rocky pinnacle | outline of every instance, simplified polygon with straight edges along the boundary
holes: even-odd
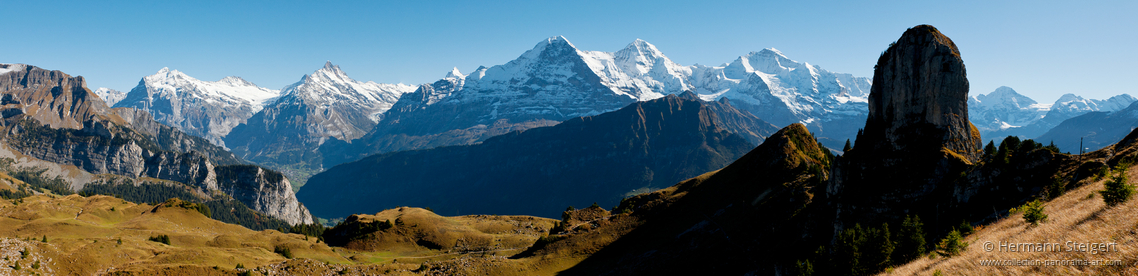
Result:
[[[869,142],[876,151],[901,152],[922,152],[946,150],[948,154],[955,154],[969,162],[977,161],[981,147],[979,133],[969,121],[967,111],[967,96],[969,88],[965,67],[959,51],[953,41],[932,26],[921,25],[909,29],[881,55],[875,68],[873,85],[868,99],[869,113],[865,130],[865,141],[859,137],[858,145]]]

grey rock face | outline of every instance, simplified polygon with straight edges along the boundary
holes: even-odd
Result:
[[[968,84],[964,64],[954,43],[930,25],[922,25],[910,29],[879,58],[874,77],[875,83],[869,96],[869,112],[865,132],[870,134],[865,141],[876,149],[898,152],[913,149],[916,144],[941,145],[946,149],[964,157],[970,162],[978,159],[981,143],[978,131],[968,120],[967,105]],[[937,141],[914,141],[906,138],[916,133],[930,131],[941,132],[940,137],[927,137]],[[864,141],[859,137],[859,145]]]
[[[195,154],[187,154],[164,151],[154,155],[146,160],[145,175],[150,177],[176,181],[197,186],[208,191],[218,190],[217,177],[214,171],[214,165],[205,158]]]
[[[968,83],[963,62],[956,47],[950,39],[931,26],[921,25],[908,30],[880,57],[875,70],[874,84],[869,95],[869,112],[863,133],[859,134],[855,146],[840,159],[826,191],[828,196],[835,197],[839,207],[838,217],[842,218],[837,227],[841,229],[841,223],[869,222],[898,221],[898,215],[912,211],[923,214],[936,212],[938,197],[950,192],[953,181],[981,157],[979,131],[968,121],[967,104]]]
[[[208,157],[212,163],[223,165],[244,163],[236,155],[221,148],[200,137],[189,135],[177,129],[158,122],[146,111],[133,108],[112,108],[113,112],[123,119],[131,130],[145,134],[142,138],[154,143],[156,147],[162,150],[177,152],[193,152]]]
[[[290,181],[280,173],[250,165],[217,166],[216,170],[222,179],[218,185],[218,189],[232,196],[255,210],[286,221],[292,224],[313,224],[313,219],[306,207],[300,204],[293,193]]]

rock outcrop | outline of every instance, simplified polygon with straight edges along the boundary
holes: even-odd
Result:
[[[7,71],[0,75],[0,91],[3,91],[3,96],[0,100],[0,114],[7,118],[20,114],[26,115],[54,128],[80,129],[84,127],[84,122],[92,120],[122,123],[122,119],[111,113],[109,107],[96,95],[85,87],[86,83],[83,77],[72,77],[60,71],[51,71],[36,67],[22,64],[0,64],[0,71]]]
[[[215,169],[220,180],[217,185],[218,189],[232,196],[255,210],[286,221],[292,224],[313,224],[313,219],[306,207],[298,202],[293,191],[290,181],[278,172],[251,165],[230,165],[228,166],[220,166]]]
[[[942,148],[962,157],[969,162],[977,160],[981,147],[979,134],[968,120],[967,105],[969,86],[963,61],[955,44],[932,26],[922,25],[907,30],[900,39],[881,55],[875,68],[874,81],[869,98],[869,113],[864,132],[858,138],[859,145],[869,146],[874,151],[903,152],[914,150],[929,150],[925,147]],[[924,139],[912,139],[918,136]]]
[[[827,188],[827,194],[835,198],[840,218],[851,224],[856,221],[898,221],[896,216],[914,211],[921,213],[936,209],[939,202],[932,198],[945,199],[951,194],[953,183],[982,156],[979,132],[968,120],[967,107],[968,84],[964,63],[954,43],[932,26],[920,25],[909,29],[881,55],[875,68],[874,83],[869,96],[869,115],[863,132],[859,134],[853,149],[845,154],[835,172],[835,176]]]
[[[88,89],[84,86],[82,77],[72,77],[60,71],[49,71],[32,66],[20,65],[3,65],[8,71],[0,74],[0,96],[3,102],[0,113],[6,115],[0,122],[0,134],[12,149],[26,155],[56,164],[73,165],[87,172],[98,174],[113,174],[135,178],[148,177],[180,182],[203,192],[216,191],[244,191],[244,195],[234,197],[251,208],[294,224],[312,222],[311,215],[296,200],[288,180],[278,173],[251,166],[256,172],[249,175],[228,173],[219,178],[215,164],[228,165],[242,163],[233,154],[201,138],[188,135],[174,128],[157,123],[147,112],[129,108],[110,108]],[[72,188],[77,191],[83,188],[83,184],[73,183]]]

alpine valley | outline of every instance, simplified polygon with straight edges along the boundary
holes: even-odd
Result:
[[[920,274],[1135,274],[1135,266],[979,266],[975,261],[1005,257],[985,249],[983,241],[1050,237],[1099,238],[1125,246],[1138,243],[1133,217],[1138,201],[1122,198],[1138,163],[1138,99],[1124,93],[1101,101],[1069,94],[1044,105],[1005,86],[986,94],[971,93],[962,48],[934,26],[920,25],[905,30],[877,59],[873,76],[852,76],[793,60],[771,47],[716,66],[676,64],[650,43],[638,39],[616,52],[583,51],[561,36],[546,38],[512,61],[464,73],[455,68],[433,83],[414,85],[356,81],[331,62],[277,91],[235,77],[206,82],[167,67],[143,78],[127,94],[110,88],[88,89],[84,78],[24,64],[0,64],[0,219],[0,274],[245,275],[865,275],[881,273]],[[1135,249],[1121,246],[1100,256],[1134,262]],[[1033,252],[1025,256],[1043,260],[1072,257],[1060,252]]]

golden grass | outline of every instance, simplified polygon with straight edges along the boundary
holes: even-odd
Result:
[[[28,270],[44,274],[95,274],[109,271],[170,271],[175,274],[197,271],[212,271],[216,265],[219,273],[231,271],[239,262],[248,268],[282,262],[286,259],[273,252],[274,246],[288,246],[297,258],[306,258],[328,263],[351,263],[326,245],[298,234],[284,234],[273,230],[253,231],[237,225],[228,224],[207,218],[196,211],[176,207],[160,208],[144,204],[140,205],[105,196],[84,197],[76,195],[65,196],[38,195],[22,199],[23,203],[16,205],[7,200],[0,200],[0,238],[34,244],[33,252],[51,261],[41,263],[41,270]],[[171,245],[149,241],[148,237],[168,234]],[[10,254],[21,249],[3,248],[1,254]],[[30,269],[31,264],[21,263],[23,269]],[[47,235],[48,243],[40,242]],[[0,270],[8,267],[0,263]]]
[[[1048,220],[1034,227],[1023,220],[1021,213],[1017,213],[991,224],[964,239],[970,243],[963,255],[948,258],[938,257],[934,259],[921,258],[880,275],[931,275],[939,270],[943,275],[1138,275],[1138,236],[1135,231],[1138,224],[1138,199],[1134,199],[1112,208],[1107,208],[1097,191],[1102,190],[1105,179],[1073,189],[1044,205]],[[1001,266],[983,266],[980,261],[987,260],[1122,260],[1122,266],[1079,266],[1065,265]],[[1013,243],[1060,243],[1059,251],[1033,252],[1002,250],[999,246],[1000,242]],[[1093,254],[1089,252],[1067,251],[1067,241],[1083,243],[1116,243],[1117,252]],[[1135,169],[1129,169],[1129,179],[1136,179]],[[991,252],[985,250],[985,243],[991,243]]]

